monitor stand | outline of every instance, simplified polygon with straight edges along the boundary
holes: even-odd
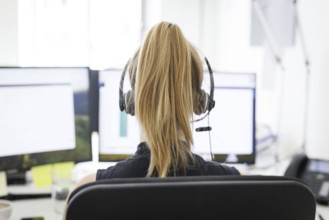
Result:
[[[87,175],[92,173],[96,173],[98,169],[106,169],[111,166],[115,166],[116,162],[100,162],[99,159],[99,136],[97,132],[92,132],[91,136],[92,150],[92,161],[80,162],[75,164],[72,174],[72,178],[74,182],[77,182]]]

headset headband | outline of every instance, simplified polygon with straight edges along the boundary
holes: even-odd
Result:
[[[210,80],[210,90],[209,99],[207,95],[206,99],[207,99],[206,103],[207,105],[205,110],[207,111],[207,114],[203,117],[194,121],[195,122],[203,120],[210,112],[214,107],[215,106],[215,102],[213,98],[214,94],[214,83],[213,72],[208,60],[205,56],[204,58],[209,72]],[[120,82],[119,93],[119,106],[121,111],[122,111],[126,110],[127,113],[126,99],[127,98],[125,93],[123,92],[123,88],[125,76],[127,69],[130,63],[131,59],[129,59],[125,66],[121,76]]]
[[[124,111],[125,109],[125,103],[122,102],[125,102],[124,96],[123,87],[124,82],[125,74],[130,63],[130,59],[129,59],[125,66],[121,76],[119,90],[119,106],[121,111]]]

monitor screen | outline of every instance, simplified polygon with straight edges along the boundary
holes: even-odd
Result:
[[[224,162],[245,163],[254,163],[255,153],[255,74],[241,73],[214,73],[215,86],[214,91],[215,107],[211,112],[209,116],[199,122],[193,123],[194,142],[193,151],[199,154],[209,160],[211,151],[215,160]],[[112,69],[99,71],[99,152],[101,161],[118,161],[126,158],[130,156],[136,151],[139,140],[140,130],[136,118],[120,111],[119,106],[119,87],[122,70]],[[213,127],[210,133],[211,140],[208,132],[195,132],[195,128],[199,127],[208,126],[208,117],[209,119],[209,126]],[[128,76],[126,76],[124,87],[124,92],[130,89]],[[195,115],[193,119],[199,119]]]
[[[256,78],[255,74],[243,73],[236,73],[214,72],[214,93],[215,107],[206,118],[193,124],[194,140],[194,145],[193,150],[202,156],[210,158],[212,153],[214,160],[221,162],[234,163],[246,163],[253,164],[255,161],[255,120]],[[211,132],[196,132],[195,128],[202,127],[207,127],[211,127]]]
[[[13,67],[7,68],[1,67],[0,73],[0,170],[9,170],[14,169],[21,170],[25,170],[37,165],[60,162],[70,161],[79,162],[91,160],[91,134],[90,125],[91,121],[90,112],[90,87],[89,82],[90,72],[88,68],[82,67],[63,68],[59,67],[31,68],[33,67]]]
[[[108,70],[99,71],[99,155],[99,161],[118,161],[126,158],[135,153],[139,140],[139,129],[136,117],[132,116],[120,111],[119,106],[119,87],[122,70],[114,69],[106,69]],[[129,82],[129,78],[126,74],[124,85],[127,91],[130,87]]]

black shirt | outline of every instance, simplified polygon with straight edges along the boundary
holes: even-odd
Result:
[[[141,142],[138,146],[136,153],[131,157],[127,159],[117,163],[117,164],[106,169],[102,169],[97,171],[96,180],[106,179],[113,178],[125,178],[142,177],[146,177],[150,161],[150,152],[145,142]],[[239,171],[233,167],[219,164],[221,163],[210,161],[206,161],[201,157],[199,155],[193,154],[195,161],[185,172],[179,171],[175,172],[177,176],[190,176],[213,175],[240,175]],[[173,176],[170,172],[168,176]]]

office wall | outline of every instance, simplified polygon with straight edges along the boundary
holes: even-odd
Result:
[[[213,65],[218,70],[248,71],[257,72],[258,84],[257,123],[262,124],[269,124],[280,136],[278,149],[282,156],[295,152],[301,148],[304,138],[304,117],[306,76],[301,39],[297,34],[295,45],[284,49],[283,58],[284,72],[280,69],[278,64],[268,61],[271,54],[269,46],[253,47],[249,45],[251,9],[251,1],[229,0],[222,0],[215,6],[218,11],[216,19],[218,20],[215,34],[218,36],[215,49],[217,54]],[[328,57],[329,51],[329,26],[325,24],[329,17],[327,11],[329,7],[329,2],[324,0],[299,0],[298,4],[299,14],[307,51],[310,57],[311,67],[310,87],[306,136],[306,151],[310,156],[320,158],[329,159],[329,137],[327,133],[329,125],[329,100],[327,96],[329,92],[329,73]],[[270,71],[269,64],[273,70]]]
[[[145,9],[144,22],[145,20],[144,29],[145,32],[151,28],[155,24],[160,21],[167,21],[175,23],[179,25],[187,38],[204,53],[210,61],[214,62],[218,52],[216,49],[218,40],[218,15],[218,5],[220,1],[216,0],[182,0],[178,1],[174,0],[144,0]]]
[[[329,7],[329,1],[323,0],[304,0],[300,2],[300,7],[301,23],[302,23],[311,63],[310,65],[311,71],[310,83],[309,112],[307,136],[307,150],[310,155],[316,157],[329,159],[329,137],[328,133],[329,129],[329,79],[329,29],[328,23],[329,17],[328,11]],[[295,71],[296,79],[299,79],[299,75],[304,75],[306,71]]]
[[[294,46],[285,49],[284,56],[284,62],[285,70],[282,74],[283,78],[281,85],[283,85],[283,94],[282,99],[280,127],[281,137],[281,148],[290,150],[292,152],[301,148],[304,138],[306,141],[306,152],[312,157],[327,159],[329,160],[329,137],[327,133],[329,126],[329,101],[328,97],[329,91],[328,85],[329,81],[329,66],[327,61],[329,53],[329,26],[325,23],[329,18],[327,11],[329,7],[329,2],[324,0],[317,0],[313,1],[307,0],[301,0],[297,2],[300,21],[300,27],[302,28],[306,49],[309,56],[310,62],[309,95],[309,104],[305,103],[307,99],[306,87],[307,83],[306,72],[304,61],[303,45],[301,41],[301,36],[297,31],[296,42]],[[304,128],[305,121],[304,114],[306,104],[307,104],[306,132]]]
[[[14,66],[18,64],[18,15],[17,0],[0,0],[0,66]]]
[[[198,0],[179,0],[181,1],[173,0],[145,0],[146,10],[145,20],[146,22],[146,26],[145,30],[148,31],[152,26],[160,21],[166,21],[175,23],[180,26],[186,37],[194,44],[198,45],[200,41],[201,31],[201,20],[202,2],[204,1]]]

